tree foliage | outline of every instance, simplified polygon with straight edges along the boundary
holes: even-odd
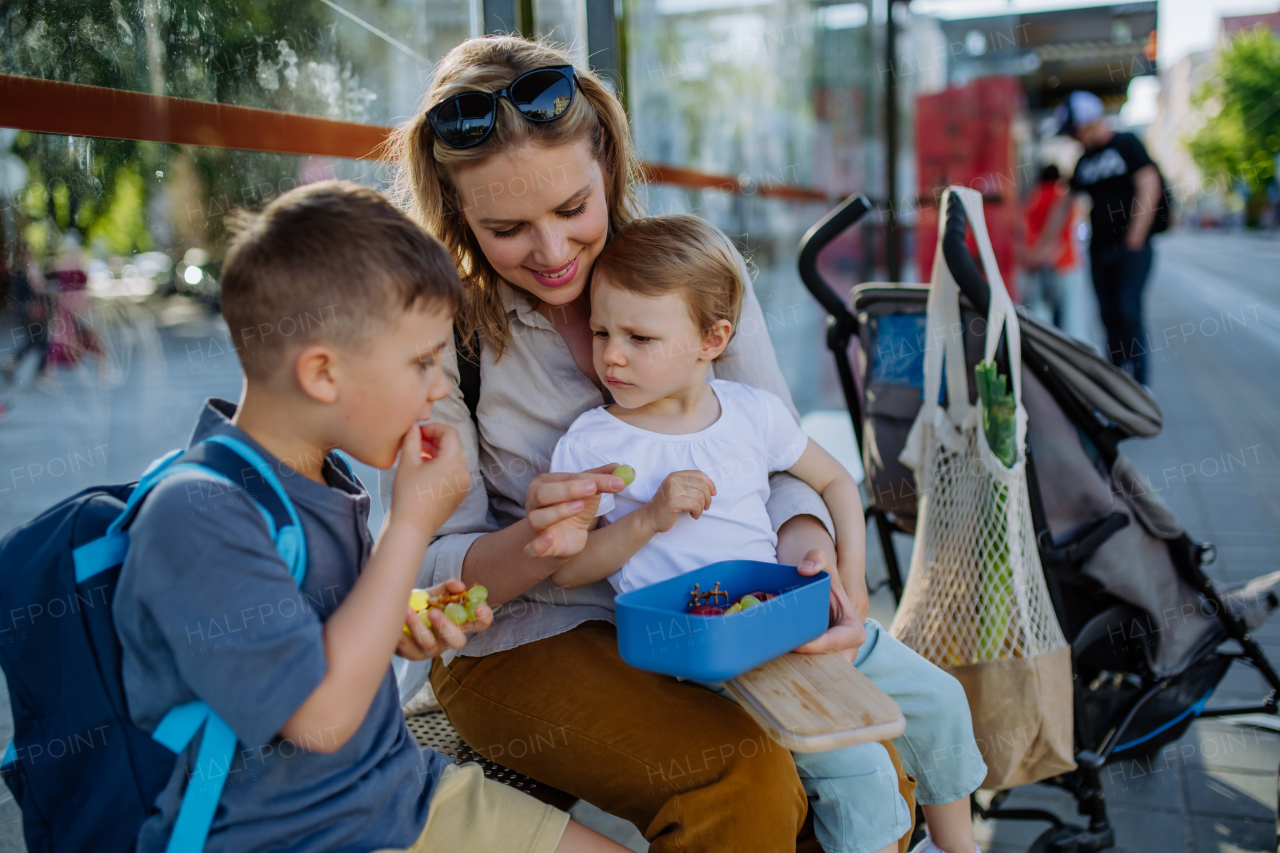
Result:
[[[1276,158],[1280,150],[1280,40],[1266,26],[1258,26],[1250,33],[1238,38],[1219,51],[1210,77],[1202,84],[1193,101],[1209,115],[1208,121],[1186,142],[1191,154],[1206,176],[1242,183],[1255,195],[1275,178]]]
[[[310,0],[282,0],[266,3],[249,0],[103,0],[91,3],[13,0],[0,7],[0,73],[365,122],[389,119],[371,109],[376,100],[373,91],[387,86],[386,44],[349,25],[339,33],[338,18],[326,5]],[[15,210],[34,226],[29,235],[45,239],[31,248],[37,257],[46,253],[66,228],[74,225],[91,239],[100,238],[111,252],[125,254],[150,248],[158,226],[176,246],[220,241],[224,214],[234,207],[255,207],[297,183],[303,157],[23,132],[12,149],[26,163],[28,187],[15,195]],[[182,176],[187,186],[174,186],[174,176]]]

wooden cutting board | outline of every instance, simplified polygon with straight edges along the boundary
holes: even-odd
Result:
[[[748,713],[779,743],[790,751],[806,753],[827,751],[868,742],[894,739],[905,730],[905,720],[898,704],[837,653],[815,655],[789,653],[725,683],[727,689]]]

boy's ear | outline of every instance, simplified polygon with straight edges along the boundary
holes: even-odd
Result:
[[[732,333],[732,325],[729,321],[722,319],[716,321],[711,328],[704,333],[702,349],[700,353],[700,359],[712,361],[720,356],[729,343]]]
[[[297,354],[294,364],[295,378],[299,386],[305,394],[318,402],[329,404],[335,403],[338,396],[337,365],[338,359],[337,354],[332,348],[319,344],[312,344],[305,347]]]

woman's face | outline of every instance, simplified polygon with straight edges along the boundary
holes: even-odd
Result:
[[[551,305],[565,305],[582,295],[592,264],[604,246],[609,228],[601,164],[592,156],[587,140],[572,144],[551,148],[528,144],[511,151],[500,152],[480,164],[460,170],[452,176],[465,217],[488,261],[505,280]]]

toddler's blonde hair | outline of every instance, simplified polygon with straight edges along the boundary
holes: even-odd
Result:
[[[746,290],[750,285],[743,259],[731,241],[720,229],[700,218],[684,213],[636,219],[617,231],[597,259],[592,271],[593,278],[603,276],[609,284],[646,296],[658,296],[678,292],[685,300],[693,320],[701,332],[709,331],[718,320],[727,320],[736,334]]]

